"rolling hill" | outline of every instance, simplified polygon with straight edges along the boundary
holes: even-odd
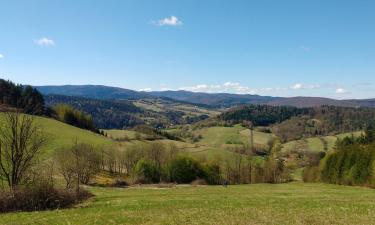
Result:
[[[183,91],[166,91],[140,92],[122,88],[99,85],[65,85],[61,86],[36,86],[37,89],[45,95],[52,94],[84,97],[88,98],[112,100],[125,100],[157,99],[164,98],[171,100],[180,101],[180,103],[187,103],[194,104],[201,107],[228,108],[235,106],[247,104],[265,104],[277,106],[313,107],[318,106],[327,105],[347,107],[375,107],[375,99],[355,99],[341,100],[317,97],[277,97],[243,94],[215,93],[206,93]]]
[[[45,147],[45,152],[47,155],[60,148],[72,145],[76,139],[79,143],[87,143],[97,147],[102,146],[108,146],[113,144],[112,140],[101,135],[94,133],[90,131],[71,126],[53,119],[42,117],[37,116],[33,116],[35,123],[45,134],[47,139],[47,143]],[[4,114],[0,112],[0,122],[3,118]]]

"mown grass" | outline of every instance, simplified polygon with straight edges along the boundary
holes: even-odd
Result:
[[[220,186],[182,187],[165,189],[145,188],[114,189],[106,188],[90,188],[96,196],[90,201],[72,209],[40,212],[14,213],[0,215],[0,224],[138,224],[256,224],[374,224],[375,218],[375,193],[372,189],[319,184],[290,183],[277,185],[265,184],[232,186],[225,188]]]

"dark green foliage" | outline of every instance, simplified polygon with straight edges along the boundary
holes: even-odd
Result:
[[[267,126],[273,124],[282,122],[291,118],[291,117],[309,113],[310,109],[301,109],[293,107],[283,106],[254,105],[247,106],[243,106],[239,108],[232,110],[222,114],[220,118],[225,121],[229,121],[234,124],[239,123],[243,121],[251,121],[254,126]]]
[[[160,170],[152,161],[144,159],[142,159],[137,162],[137,163],[134,170],[134,174],[136,175],[136,178],[139,183],[149,184],[150,183],[158,183],[160,180],[160,174],[161,176]]]
[[[220,165],[213,163],[208,163],[203,165],[204,178],[207,183],[211,185],[221,184],[222,182]]]
[[[189,183],[195,180],[200,178],[204,178],[204,172],[202,167],[199,162],[192,158],[184,156],[179,156],[172,160],[169,165],[169,168],[171,176],[171,181],[179,183]]]
[[[4,104],[13,107],[17,108],[22,109],[24,113],[38,115],[44,114],[45,107],[44,106],[44,100],[42,95],[35,89],[30,86],[17,85],[11,82],[0,79],[0,104]]]
[[[323,164],[321,175],[321,179],[326,182],[338,184],[357,185],[373,185],[373,180],[374,176],[373,171],[373,167],[375,160],[375,147],[374,142],[368,142],[371,138],[372,130],[368,129],[365,135],[357,138],[353,137],[348,137],[338,141],[336,145],[336,151],[333,153],[327,156]]]

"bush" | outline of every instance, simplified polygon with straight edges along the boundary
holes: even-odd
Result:
[[[137,162],[137,163],[134,170],[134,174],[136,177],[136,182],[138,183],[147,184],[152,183],[156,183],[160,182],[160,171],[156,165],[149,160],[142,159]]]
[[[16,189],[12,192],[0,192],[0,212],[2,213],[16,211],[34,211],[43,210],[64,208],[69,207],[79,202],[89,198],[93,196],[90,192],[83,190],[80,191],[78,197],[75,192],[64,189],[57,189],[52,186],[48,185],[46,186],[39,186],[25,187]]]
[[[204,178],[207,183],[211,185],[221,184],[222,182],[220,165],[212,163],[209,163],[203,166],[204,174]]]
[[[199,178],[204,178],[204,172],[199,162],[192,158],[184,156],[180,156],[170,161],[169,170],[171,175],[171,179],[173,182],[182,183],[190,183],[195,180]]]

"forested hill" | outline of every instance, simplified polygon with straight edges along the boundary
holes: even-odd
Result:
[[[132,101],[126,100],[106,100],[71,96],[57,95],[45,95],[44,98],[47,106],[53,107],[59,104],[65,104],[70,105],[74,108],[91,115],[96,126],[103,129],[121,129],[130,128],[142,124],[147,124],[156,127],[167,127],[173,125],[191,123],[205,119],[210,115],[210,111],[196,106],[160,99],[155,102],[153,99],[149,100]]]
[[[150,92],[150,94],[155,96],[162,97],[167,97],[173,99],[189,102],[196,104],[203,104],[218,107],[222,107],[227,108],[238,105],[249,104],[266,104],[271,101],[280,100],[284,98],[278,97],[262,96],[256,95],[252,95],[244,94],[244,95],[224,93],[204,93],[184,91],[162,91],[158,92]]]
[[[36,88],[44,94],[46,95],[53,94],[91,98],[109,100],[133,100],[167,98],[171,100],[179,101],[205,107],[216,108],[230,108],[236,106],[250,104],[265,104],[275,106],[291,106],[304,108],[305,107],[313,107],[325,105],[348,107],[375,107],[375,99],[353,100],[339,100],[327,98],[313,97],[293,97],[289,98],[283,97],[277,97],[243,94],[215,93],[204,93],[184,91],[166,91],[140,92],[122,88],[99,85],[64,85],[62,86],[37,86]]]
[[[67,104],[72,106],[73,108],[84,111],[85,113],[90,114],[93,118],[94,123],[97,127],[102,128],[123,128],[132,127],[144,123],[137,115],[138,113],[142,113],[142,110],[134,105],[133,103],[126,101],[112,101],[106,100],[92,99],[80,97],[67,96],[59,95],[45,95],[44,98],[47,105],[48,106],[52,107],[59,104]]]
[[[9,107],[21,109],[26,113],[31,114],[40,115],[44,114],[45,109],[44,104],[44,100],[42,94],[36,89],[30,86],[26,85],[26,86],[13,83],[13,82],[0,79],[0,108],[5,108]]]
[[[141,99],[151,97],[148,94],[127,89],[106,86],[100,85],[64,85],[60,86],[35,86],[39,91],[45,95],[52,94],[71,96],[75,96],[88,98],[99,99],[118,99],[116,100],[123,99]]]
[[[220,115],[216,118],[218,123],[223,123],[231,125],[245,121],[250,121],[256,126],[270,126],[275,134],[279,136],[284,141],[288,141],[307,137],[323,135],[328,135],[354,131],[363,130],[366,126],[375,122],[375,109],[371,108],[358,108],[348,107],[326,106],[306,108],[301,108],[282,106],[251,105],[233,109]]]

